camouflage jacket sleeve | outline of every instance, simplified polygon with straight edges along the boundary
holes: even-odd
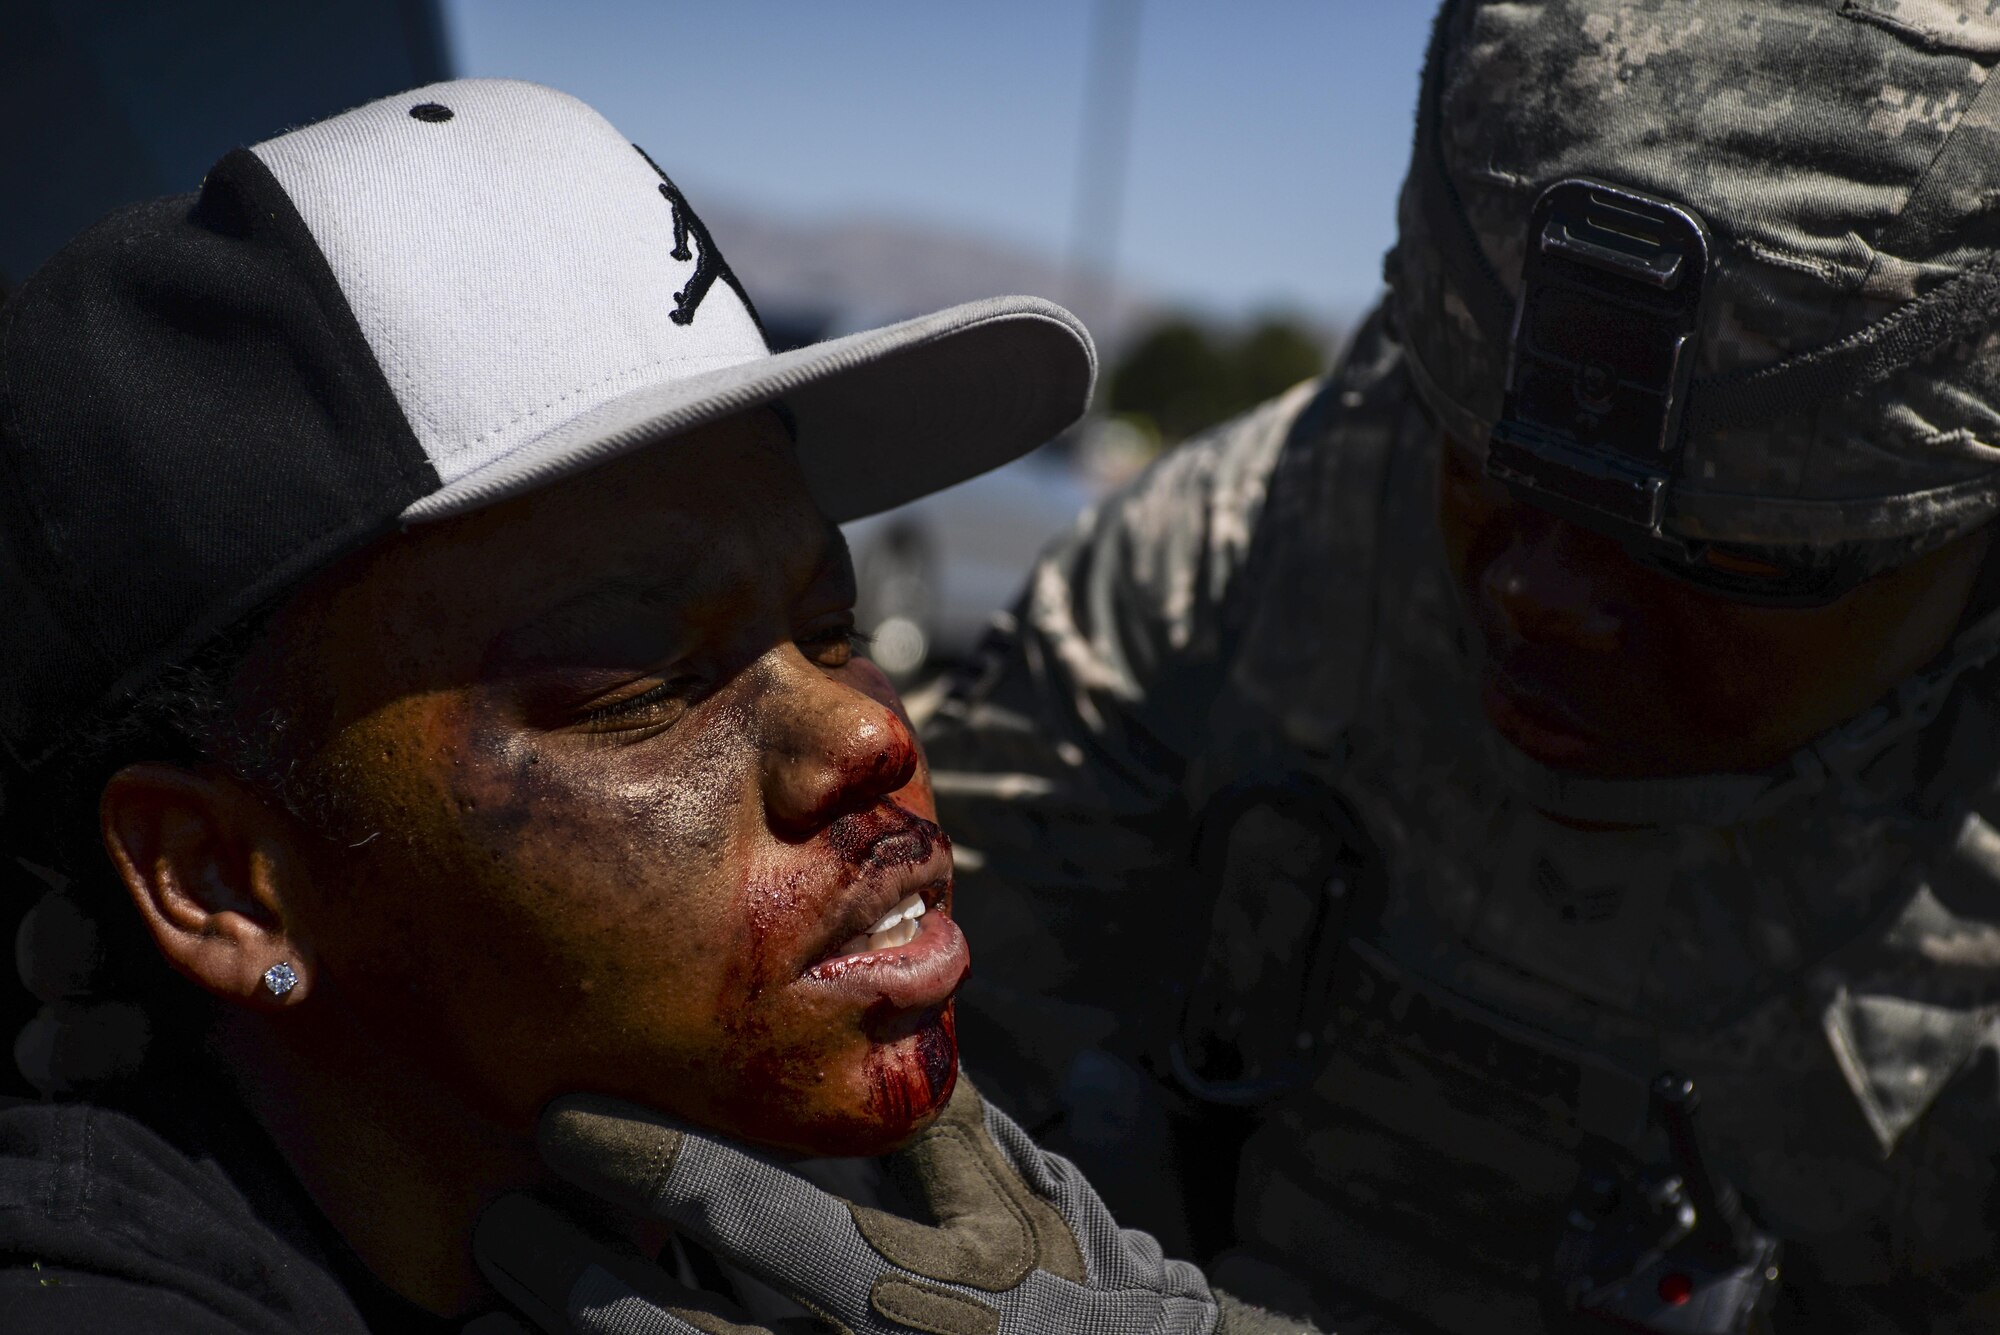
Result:
[[[1323,385],[1310,382],[1167,454],[1130,486],[1090,511],[1036,562],[1021,598],[924,730],[944,826],[959,849],[958,909],[978,957],[979,986],[1019,992],[1007,1022],[1017,1032],[1035,1010],[1046,1010],[1054,1051],[1024,1054],[1032,1064],[1059,1068],[1081,1047],[1105,1042],[1120,1013],[1140,1016],[1157,997],[1135,995],[1129,971],[1102,967],[1199,935],[1207,910],[1161,903],[1161,869],[1174,863],[1189,826],[1178,787],[1226,668],[1224,647],[1270,475],[1291,427]],[[1035,1114],[1015,1091],[1014,1110],[1031,1123]],[[1035,1044],[1014,1032],[1008,1045]]]

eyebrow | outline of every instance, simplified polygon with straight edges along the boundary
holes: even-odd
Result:
[[[666,576],[643,578],[616,575],[564,599],[499,633],[487,650],[487,664],[520,665],[567,656],[580,636],[606,625],[612,613],[658,613],[685,604],[691,592],[691,581],[683,577]]]
[[[693,592],[693,580],[672,577],[649,578],[614,577],[605,580],[542,611],[523,624],[524,628],[548,625],[573,626],[579,616],[603,609],[656,611],[684,604]]]

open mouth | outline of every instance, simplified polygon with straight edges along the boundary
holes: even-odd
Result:
[[[968,968],[966,940],[950,917],[946,900],[949,884],[948,874],[908,893],[867,924],[866,930],[851,933],[803,975],[817,988],[832,988],[869,1007],[879,1022],[886,1013],[907,1013],[944,1004],[962,981]]]
[[[922,920],[929,908],[923,891],[919,890],[908,895],[865,932],[854,935],[837,947],[834,952],[835,958],[862,954],[905,946],[916,940],[923,930]]]
[[[811,957],[813,968],[888,951],[906,951],[939,934],[936,927],[947,924],[952,867],[950,842],[928,822],[901,822],[871,839],[855,839],[851,848],[838,850],[855,875],[842,891]]]
[[[966,941],[951,915],[952,855],[949,841],[928,822],[903,820],[877,833],[864,827],[837,850],[853,874],[840,891],[814,948],[808,948],[800,977],[823,999],[844,998],[870,1014],[909,1013],[944,1005],[970,968]]]

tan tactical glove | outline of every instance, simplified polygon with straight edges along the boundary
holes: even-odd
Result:
[[[1165,1259],[1149,1234],[1119,1228],[1093,1190],[1065,1159],[1045,1153],[962,1080],[941,1119],[886,1163],[922,1218],[911,1219],[847,1203],[775,1163],[631,1105],[589,1095],[558,1099],[543,1115],[539,1139],[544,1158],[566,1178],[628,1213],[663,1221],[794,1299],[832,1329],[854,1335],[1073,1335],[1277,1335],[1311,1328],[1216,1299],[1194,1265]],[[474,1244],[481,1269],[499,1292],[549,1335],[770,1335],[713,1297],[687,1288],[638,1255],[618,1256],[547,1206],[527,1196],[498,1201],[480,1221]]]

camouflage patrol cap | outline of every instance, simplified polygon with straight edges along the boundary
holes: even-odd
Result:
[[[1898,0],[1449,0],[1437,21],[1421,95],[1415,152],[1399,205],[1400,239],[1387,267],[1418,392],[1455,436],[1480,447],[1500,411],[1531,207],[1542,189],[1565,177],[1593,177],[1687,205],[1704,217],[1715,243],[1680,470],[1668,489],[1665,528],[1683,539],[1781,548],[1797,557],[1855,559],[1876,570],[1968,532],[2000,510],[2000,78],[2000,3]]]

